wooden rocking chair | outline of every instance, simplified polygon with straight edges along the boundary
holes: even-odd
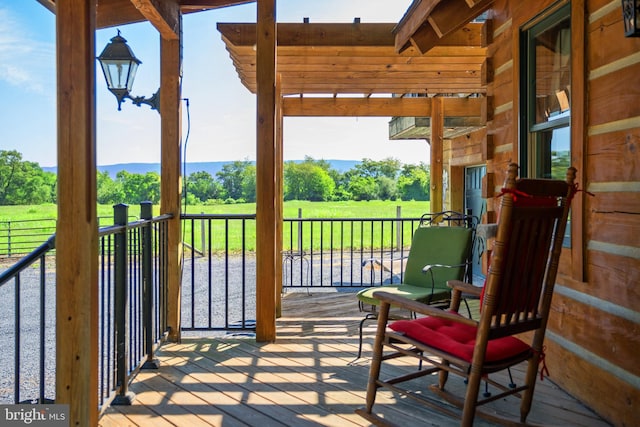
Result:
[[[355,411],[376,425],[393,425],[387,420],[372,412],[378,388],[384,387],[432,407],[450,416],[461,417],[463,426],[472,426],[475,414],[499,423],[495,416],[477,410],[478,406],[512,395],[521,397],[520,421],[524,423],[530,410],[540,361],[543,360],[543,343],[571,199],[576,191],[574,183],[576,169],[568,168],[567,181],[543,179],[517,179],[518,165],[511,163],[508,169],[508,174],[503,194],[497,233],[486,284],[482,292],[480,320],[475,321],[457,313],[462,292],[473,292],[474,287],[459,281],[448,281],[453,291],[450,310],[444,311],[385,292],[376,292],[375,296],[381,301],[373,358],[370,369],[365,408]],[[429,387],[440,397],[462,409],[458,411],[450,409],[437,400],[411,391],[399,383],[437,373],[439,377],[438,385]],[[382,363],[404,355],[420,359],[424,364],[411,372],[391,379],[381,379]],[[524,384],[517,386],[499,384],[488,375],[506,369],[524,361],[528,362]],[[444,390],[449,372],[467,379],[466,394],[463,401]],[[412,320],[401,320],[387,324],[390,305],[402,307],[425,316]],[[479,396],[479,388],[483,380],[499,388],[500,392],[489,397]],[[529,332],[527,342],[513,335]]]

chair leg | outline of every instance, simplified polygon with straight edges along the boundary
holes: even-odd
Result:
[[[537,377],[538,373],[538,367],[539,357],[535,355],[529,359],[527,371],[525,381],[526,389],[522,397],[520,410],[521,414],[521,422],[525,423],[527,417],[530,411]]]
[[[374,320],[378,318],[377,314],[375,313],[369,313],[360,321],[359,326],[359,344],[358,353],[356,359],[360,358],[362,353],[363,337],[363,329],[364,323],[368,320]]]
[[[471,367],[472,371],[470,375],[465,397],[462,417],[461,426],[466,427],[471,427],[473,424],[479,391],[479,388],[482,380],[482,376],[480,372],[474,372],[474,367]]]
[[[381,367],[383,352],[384,337],[389,313],[390,305],[385,303],[380,306],[380,311],[378,315],[378,325],[373,348],[373,355],[370,367],[366,398],[366,412],[371,414],[374,405],[378,387],[377,382],[379,378]]]
[[[445,369],[441,369],[439,372],[439,387],[440,391],[445,389],[445,385],[447,381],[449,372]],[[442,360],[443,364],[447,366],[450,364],[447,360]]]

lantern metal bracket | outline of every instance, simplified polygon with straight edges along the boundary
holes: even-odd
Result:
[[[149,105],[152,110],[157,110],[160,114],[160,89],[158,89],[150,98],[146,98],[141,96],[133,97],[127,94],[124,98],[130,99],[133,104],[139,107],[143,104]],[[120,103],[118,108],[120,111]]]

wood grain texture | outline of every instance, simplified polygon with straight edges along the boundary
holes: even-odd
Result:
[[[622,318],[604,310],[600,310],[597,306],[589,305],[556,292],[554,295],[548,329],[552,331],[579,347],[636,376],[640,376],[640,367],[637,362],[637,350],[640,346],[640,327],[629,320]],[[587,331],[602,330],[600,334],[587,333]]]
[[[161,214],[173,214],[173,218],[168,222],[168,231],[167,300],[167,324],[170,328],[169,339],[178,342],[180,338],[181,312],[181,290],[182,250],[181,221],[180,217],[182,188],[181,181],[181,152],[180,148],[181,132],[181,92],[180,81],[181,59],[181,49],[179,40],[161,38],[160,46],[161,52],[161,75],[160,100],[161,122],[161,193],[160,210]]]
[[[358,343],[358,324],[363,315],[358,311],[355,294],[340,292],[318,292],[310,295],[305,293],[286,293],[283,298],[283,317],[277,321],[278,339],[273,343],[258,343],[251,339],[236,339],[184,338],[182,344],[166,344],[158,354],[161,369],[139,374],[131,386],[139,398],[129,407],[108,408],[99,425],[106,427],[124,419],[132,425],[146,426],[183,425],[189,420],[199,425],[301,427],[369,426],[369,422],[354,413],[364,402],[372,339],[375,326],[365,326],[364,358],[354,361]],[[560,390],[548,377],[537,384],[532,410],[528,418],[529,425],[562,425],[604,427],[609,425],[579,402]],[[376,400],[376,409],[380,415],[401,425],[423,425],[427,423],[444,427],[459,426],[459,420],[447,417],[439,411],[427,409],[385,391],[380,391]],[[489,409],[497,415],[513,420],[519,419],[519,401],[513,398],[490,403]],[[386,375],[401,373],[410,360],[396,359]],[[461,380],[450,378],[449,387],[452,392],[464,392],[465,386]],[[555,381],[557,359],[549,354],[549,361]],[[475,425],[479,427],[496,425],[478,418]],[[513,372],[517,382],[523,376],[522,368],[518,367]],[[415,384],[429,394],[424,380]],[[498,380],[506,377],[501,374],[491,374]],[[428,376],[427,383],[438,380]]]
[[[96,138],[95,81],[95,3],[82,0],[59,0],[56,5],[57,97],[58,219],[56,229],[56,397],[56,403],[69,405],[69,425],[96,425],[98,414],[98,296],[98,232],[96,210]]]
[[[277,167],[278,155],[275,130],[276,122],[276,95],[275,91],[276,75],[276,47],[277,31],[275,19],[275,0],[265,0],[258,3],[257,48],[257,103],[256,172],[257,176],[256,191],[256,272],[258,279],[256,285],[256,299],[258,303],[256,309],[256,336],[258,341],[275,341],[276,299],[276,263],[280,253],[276,233],[277,206],[276,195],[279,194],[275,187],[278,171]]]
[[[597,398],[590,400],[589,405],[593,410],[600,414],[613,425],[620,426],[636,426],[640,421],[637,408],[640,403],[640,395],[636,389],[627,383],[616,378],[600,366],[592,364],[559,346],[547,338],[546,345],[546,358],[550,373],[549,380],[559,384],[569,392],[582,395],[587,389],[597,393]]]

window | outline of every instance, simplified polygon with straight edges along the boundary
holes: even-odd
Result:
[[[570,136],[571,114],[571,30],[570,5],[567,4],[529,27],[523,30],[521,52],[521,116],[520,155],[521,175],[531,177],[564,179],[571,160],[570,152],[571,142]]]
[[[521,70],[520,165],[520,175],[535,178],[565,179],[567,169],[571,164],[571,5],[565,4],[522,30],[521,39]],[[566,231],[564,247],[571,247],[571,226],[569,222]]]

